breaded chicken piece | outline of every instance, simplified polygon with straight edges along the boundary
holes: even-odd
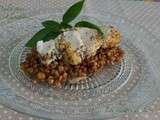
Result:
[[[109,48],[118,47],[120,45],[121,39],[121,35],[119,31],[113,27],[112,26],[108,26],[110,27],[106,30],[105,31],[107,35],[106,36],[104,40],[102,41],[104,41],[102,45],[102,48]]]

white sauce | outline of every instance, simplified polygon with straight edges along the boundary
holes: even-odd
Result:
[[[47,54],[51,54],[51,51],[52,53],[55,48],[55,41],[53,40],[51,40],[46,42],[40,41],[38,41],[37,44],[37,50],[42,56]]]

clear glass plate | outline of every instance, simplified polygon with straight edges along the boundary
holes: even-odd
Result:
[[[146,110],[146,106],[154,100],[157,95],[156,93],[157,89],[156,84],[156,76],[150,63],[151,60],[143,42],[143,40],[148,39],[154,39],[154,37],[146,30],[134,24],[127,20],[117,16],[108,13],[108,16],[104,16],[94,17],[91,15],[85,15],[77,19],[80,20],[89,20],[94,22],[98,24],[112,25],[119,29],[122,33],[123,37],[121,46],[125,52],[125,57],[121,64],[113,66],[108,66],[94,76],[90,77],[83,81],[78,84],[69,84],[60,89],[55,89],[51,88],[46,85],[33,85],[30,79],[26,76],[23,73],[20,69],[20,62],[24,60],[26,54],[29,50],[24,46],[27,41],[32,37],[35,32],[42,28],[40,23],[45,20],[48,19],[60,20],[62,15],[60,14],[48,14],[25,19],[9,24],[0,28],[0,90],[0,102],[5,105],[15,110],[28,114],[43,118],[60,120],[77,119],[93,119],[110,118],[127,112],[131,112],[139,110]]]

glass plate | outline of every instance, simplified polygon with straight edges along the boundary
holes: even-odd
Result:
[[[77,119],[95,119],[110,118],[127,112],[131,112],[139,110],[146,110],[146,106],[154,100],[157,94],[155,94],[157,90],[156,83],[156,76],[150,63],[149,53],[145,51],[145,47],[142,40],[149,39],[155,39],[152,35],[142,28],[134,24],[127,20],[117,16],[108,13],[108,16],[93,17],[93,15],[84,15],[78,18],[78,20],[89,20],[102,25],[112,25],[119,29],[122,33],[123,37],[121,46],[125,52],[125,57],[123,61],[118,65],[105,67],[102,71],[91,77],[89,77],[85,80],[77,84],[68,84],[60,89],[53,89],[46,85],[33,85],[31,81],[20,69],[20,62],[24,60],[26,53],[30,51],[24,46],[25,44],[33,35],[36,32],[42,27],[41,22],[47,19],[61,20],[62,14],[48,14],[25,19],[9,24],[0,28],[0,90],[0,102],[5,105],[13,109],[27,114],[32,115],[43,118],[60,120]]]

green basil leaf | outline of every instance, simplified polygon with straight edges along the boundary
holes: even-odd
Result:
[[[76,23],[75,27],[85,27],[93,29],[96,29],[100,34],[100,36],[101,34],[103,38],[104,36],[104,34],[100,28],[96,25],[92,23],[85,21],[81,21],[77,23]]]
[[[63,17],[63,21],[64,23],[68,23],[72,21],[79,15],[81,11],[85,0],[82,0],[78,2],[71,6],[64,15]]]
[[[62,22],[61,25],[61,29],[72,28],[72,26],[68,24]]]
[[[50,29],[51,29],[51,30],[56,32],[60,30],[60,26],[61,26],[58,22],[49,20],[47,21],[42,22],[42,24],[45,28]]]
[[[26,47],[32,47],[30,48],[36,47],[36,45],[39,40],[43,40],[47,35],[47,33],[48,35],[51,31],[47,29],[43,29],[41,30],[34,35],[31,39],[31,40],[28,41],[26,45]]]
[[[58,37],[61,33],[62,32],[51,32],[48,34],[47,35],[43,40],[45,42],[50,40],[53,39],[53,40]]]

